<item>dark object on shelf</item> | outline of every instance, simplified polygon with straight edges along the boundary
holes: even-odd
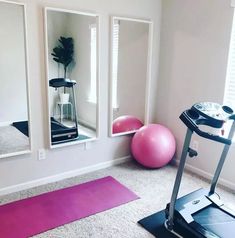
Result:
[[[29,121],[20,121],[18,122],[13,122],[12,125],[13,126],[16,128],[26,136],[29,137],[28,122]]]

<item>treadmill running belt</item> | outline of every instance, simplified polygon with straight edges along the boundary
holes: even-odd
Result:
[[[91,138],[87,136],[82,134],[78,134],[77,128],[75,127],[67,127],[52,117],[51,118],[51,136],[52,144],[64,143],[65,141],[78,140],[82,140],[89,139]]]
[[[235,218],[232,216],[222,211],[218,208],[216,207],[210,206],[194,214],[193,217],[196,222],[210,231],[216,234],[220,237],[230,238],[234,238],[235,236]]]

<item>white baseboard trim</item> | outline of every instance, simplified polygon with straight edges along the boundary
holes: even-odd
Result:
[[[191,165],[186,163],[185,168],[186,170],[191,172],[204,178],[210,180],[214,177],[213,176],[212,174],[205,171],[201,169],[195,167]],[[220,178],[218,182],[218,184],[223,186],[224,187],[228,188],[230,190],[235,190],[235,183],[233,183],[225,179],[221,178]],[[176,159],[175,163],[178,167],[179,163],[179,160],[177,160]]]
[[[39,179],[38,179],[28,182],[2,188],[0,190],[0,196],[8,194],[15,192],[18,192],[23,190],[32,188],[38,186],[44,185],[50,183],[60,181],[69,178],[81,175],[99,170],[123,163],[128,162],[131,158],[131,156],[127,156],[120,158],[109,161],[104,162],[94,165],[66,172]]]

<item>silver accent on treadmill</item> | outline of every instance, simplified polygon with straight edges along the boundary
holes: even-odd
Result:
[[[180,238],[185,238],[176,232],[176,231],[168,229],[167,222],[169,220],[165,220],[164,225],[166,229],[174,235]]]

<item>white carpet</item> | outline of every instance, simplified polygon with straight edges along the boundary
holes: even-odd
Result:
[[[133,162],[130,162],[81,176],[73,178],[20,192],[0,197],[0,202],[1,204],[17,200],[39,194],[61,188],[70,186],[110,175],[115,178],[142,198],[140,199],[98,214],[71,223],[46,232],[33,237],[36,238],[86,238],[90,237],[95,238],[152,238],[153,236],[146,231],[139,225],[138,226],[137,221],[161,209],[164,209],[166,205],[169,201],[175,177],[176,171],[174,167],[168,166],[161,169],[153,170],[146,169]],[[183,195],[198,188],[208,186],[207,182],[193,175],[186,173],[181,187],[180,194]],[[230,193],[219,188],[218,191],[225,202],[229,203],[231,208],[235,209],[235,193]]]
[[[17,152],[29,150],[29,138],[26,136],[21,132],[19,130],[12,126],[3,126],[5,127],[0,127],[0,155]]]

